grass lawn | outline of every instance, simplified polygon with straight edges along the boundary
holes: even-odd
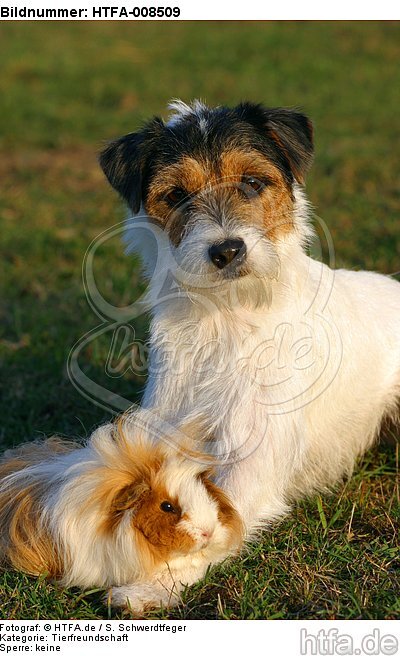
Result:
[[[77,392],[66,375],[66,361],[71,347],[82,335],[100,323],[86,301],[81,274],[82,259],[91,239],[123,218],[124,211],[97,166],[96,155],[104,140],[131,131],[151,113],[162,113],[168,99],[201,97],[213,104],[253,100],[270,105],[301,106],[315,121],[316,161],[308,182],[308,192],[318,214],[329,227],[335,249],[336,265],[394,273],[400,271],[399,170],[400,117],[398,106],[400,38],[398,23],[296,23],[114,22],[10,22],[0,25],[1,92],[0,97],[0,318],[1,447],[54,433],[83,438],[110,415]],[[352,479],[327,496],[306,501],[240,558],[211,571],[205,580],[186,592],[186,605],[170,613],[158,612],[157,616],[188,618],[266,618],[355,619],[400,618],[399,505],[399,447],[381,445],[366,456]],[[3,619],[122,617],[101,604],[101,592],[64,591],[44,581],[7,571],[0,573],[0,614]],[[96,280],[104,296],[115,305],[128,305],[141,290],[137,261],[123,257],[118,238],[106,244],[96,262]],[[131,372],[111,379],[104,370],[109,346],[105,338],[83,353],[86,375],[128,399],[139,401],[145,378]],[[134,324],[137,339],[146,340],[147,318],[142,316]]]

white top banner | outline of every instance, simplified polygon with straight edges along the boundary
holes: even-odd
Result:
[[[153,20],[314,20],[391,20],[399,17],[399,4],[391,0],[382,0],[378,3],[372,2],[361,3],[339,0],[334,3],[323,3],[313,0],[302,2],[291,0],[284,2],[268,2],[264,0],[254,0],[249,4],[240,0],[213,2],[209,0],[146,0],[60,0],[0,0],[0,20],[118,20],[122,21]]]

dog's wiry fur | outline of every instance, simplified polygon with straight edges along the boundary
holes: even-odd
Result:
[[[33,443],[5,453],[0,464],[0,560],[32,575],[46,575],[66,586],[101,587],[113,586],[111,599],[114,605],[125,604],[128,590],[131,609],[141,612],[145,606],[172,605],[179,602],[181,588],[197,579],[200,571],[204,573],[209,565],[236,551],[242,540],[242,523],[237,512],[225,494],[211,481],[212,459],[182,447],[178,449],[153,438],[143,422],[142,414],[136,413],[114,425],[110,424],[98,428],[84,447],[53,438],[39,444]]]
[[[142,255],[149,282],[148,301],[152,309],[151,338],[152,365],[143,404],[173,422],[201,413],[215,437],[214,451],[226,465],[220,480],[240,510],[249,535],[287,510],[292,499],[316,489],[326,488],[351,471],[358,456],[371,445],[385,416],[395,415],[400,395],[400,284],[393,279],[374,273],[331,269],[307,255],[305,246],[313,234],[303,184],[313,156],[312,123],[297,111],[244,103],[232,109],[223,107],[211,109],[197,101],[190,106],[176,100],[167,123],[156,117],[140,131],[118,139],[107,147],[99,160],[110,182],[139,217],[128,218],[125,237],[128,252],[135,250]],[[221,269],[210,260],[210,246],[234,239],[244,242],[247,257]]]

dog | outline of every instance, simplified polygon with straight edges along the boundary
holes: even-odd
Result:
[[[293,500],[317,490],[324,490],[351,473],[357,459],[373,444],[385,419],[399,423],[400,375],[400,283],[390,277],[367,271],[334,270],[309,256],[308,248],[314,236],[304,184],[313,159],[313,128],[310,120],[300,111],[244,102],[235,107],[209,107],[197,100],[190,104],[174,100],[168,121],[155,116],[139,130],[107,143],[98,160],[108,180],[130,209],[125,231],[126,251],[140,253],[148,282],[147,299],[152,315],[150,334],[151,367],[142,405],[173,424],[202,417],[220,467],[219,483],[242,515],[248,540],[264,526],[287,513]]]

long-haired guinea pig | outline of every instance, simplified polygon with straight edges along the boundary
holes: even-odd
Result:
[[[4,454],[0,467],[0,558],[18,569],[33,575],[46,574],[66,586],[105,587],[114,586],[113,603],[119,605],[127,603],[137,611],[149,606],[174,604],[177,600],[177,589],[198,579],[211,563],[217,562],[238,549],[242,539],[242,524],[237,512],[225,494],[212,482],[209,458],[151,437],[146,429],[138,428],[133,414],[128,421],[105,425],[96,430],[84,447],[54,438],[39,443],[27,444]]]

